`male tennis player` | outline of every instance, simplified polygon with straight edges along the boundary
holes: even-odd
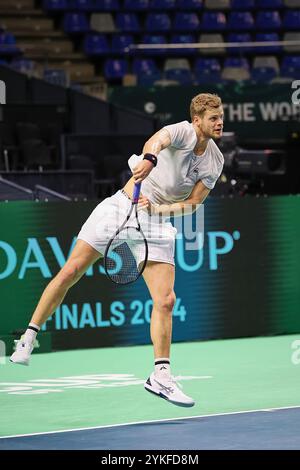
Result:
[[[191,122],[185,121],[166,126],[156,133],[145,143],[142,155],[134,155],[128,160],[133,175],[122,190],[100,203],[94,210],[81,229],[75,247],[65,265],[45,289],[24,335],[16,344],[16,350],[11,357],[12,362],[28,365],[35,338],[42,325],[61,303],[70,287],[76,283],[91,265],[103,255],[105,247],[103,228],[117,207],[121,212],[126,208],[133,193],[134,183],[142,182],[142,194],[139,201],[140,207],[150,220],[154,218],[154,230],[160,233],[160,240],[155,237],[148,240],[148,260],[143,276],[153,301],[150,331],[153,345],[155,362],[154,371],[145,383],[145,389],[167,400],[176,405],[189,407],[195,404],[194,400],[183,393],[171,375],[170,366],[170,354],[172,323],[172,311],[175,303],[174,282],[175,275],[174,252],[176,229],[168,222],[164,221],[164,215],[179,215],[193,212],[205,199],[215,184],[222,171],[224,161],[223,156],[213,139],[221,138],[223,126],[223,110],[221,100],[217,95],[202,93],[192,99],[190,107]]]

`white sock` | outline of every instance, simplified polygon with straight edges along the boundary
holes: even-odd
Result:
[[[40,328],[39,326],[33,323],[29,323],[28,327],[24,335],[24,340],[29,342],[32,343],[35,341],[38,331],[39,333]]]
[[[155,361],[155,376],[163,378],[167,378],[170,377],[171,373],[170,368],[170,359],[168,358],[156,358]]]

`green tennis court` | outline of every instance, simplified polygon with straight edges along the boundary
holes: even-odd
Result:
[[[17,366],[7,362],[1,366],[0,402],[1,410],[1,437],[13,436],[135,423],[141,423],[248,411],[296,407],[300,406],[299,390],[300,378],[295,341],[300,338],[295,335],[285,336],[173,344],[173,374],[179,376],[186,392],[196,399],[196,405],[188,410],[174,406],[144,391],[143,382],[152,370],[152,350],[150,346],[143,346],[81,350],[33,355],[30,367]]]

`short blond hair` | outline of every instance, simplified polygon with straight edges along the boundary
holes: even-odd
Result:
[[[190,111],[191,121],[195,115],[202,117],[207,109],[214,109],[218,108],[223,105],[221,99],[218,95],[214,94],[206,93],[202,93],[197,95],[192,99],[190,106]]]

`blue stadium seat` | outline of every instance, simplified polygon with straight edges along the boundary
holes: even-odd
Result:
[[[236,42],[242,42],[240,43],[247,42],[251,42],[252,38],[250,33],[244,32],[246,33],[230,33],[227,38],[227,42],[233,43]],[[228,49],[227,49],[229,53],[238,53],[243,52],[241,53],[249,52],[253,50],[253,48],[248,46],[249,47],[242,47],[244,48],[238,47],[228,47]]]
[[[33,61],[28,59],[23,58],[21,59],[14,59],[10,64],[11,67],[15,70],[26,73],[31,73],[34,71],[35,65]]]
[[[242,57],[227,57],[224,62],[224,67],[235,67],[240,68],[249,69],[249,64],[247,59]]]
[[[84,52],[88,55],[104,55],[110,52],[108,41],[106,36],[102,34],[89,34],[85,36],[84,43]]]
[[[210,31],[208,32],[217,31],[222,31],[226,29],[226,17],[224,13],[218,12],[204,12],[202,16],[202,20],[201,29],[204,31]]]
[[[183,11],[193,10],[197,11],[203,7],[203,0],[177,0],[176,5],[176,9],[179,10],[185,10]]]
[[[180,85],[189,85],[193,84],[193,76],[190,70],[186,69],[170,69],[166,71],[165,72],[165,79],[174,81],[172,80],[179,82]]]
[[[285,30],[291,31],[295,31],[300,29],[300,10],[289,10],[284,14],[283,21],[283,26]]]
[[[165,44],[167,43],[165,35],[161,35],[147,34],[142,37],[142,43],[151,45],[160,44]],[[152,49],[148,48],[150,49],[144,49],[142,52],[143,55],[151,56],[160,55],[165,55],[167,50],[164,48],[158,48]]]
[[[118,35],[114,35],[112,36],[111,45],[111,52],[113,53],[122,54],[127,51],[125,50],[128,48],[133,44],[134,44],[134,39],[132,35],[126,34],[122,34]]]
[[[192,12],[188,13],[182,13],[176,13],[173,25],[173,30],[176,31],[197,31],[199,28],[200,22],[197,14]]]
[[[154,60],[152,59],[146,59],[134,59],[132,67],[133,72],[137,77],[138,81],[138,85],[151,86],[157,80],[161,79],[161,74]]]
[[[106,59],[105,63],[104,64],[104,74],[106,79],[111,80],[119,80],[123,78],[124,76],[128,71],[128,64],[126,60],[124,59]]]
[[[300,77],[300,56],[285,56],[283,59],[281,66],[281,75],[285,77],[290,77],[294,79],[299,79]]]
[[[130,32],[134,33],[140,31],[140,26],[138,18],[136,14],[134,13],[117,13],[116,18],[116,25],[119,30],[125,32]]]
[[[89,24],[86,16],[85,13],[71,13],[69,12],[64,14],[63,24],[63,28],[66,33],[81,33],[88,32],[89,30]]]
[[[284,5],[283,4],[282,0],[256,0],[256,6],[260,9],[275,9],[280,8]]]
[[[93,1],[94,0],[69,0],[68,3],[68,8],[69,10],[80,11],[92,11],[94,6]]]
[[[120,4],[119,0],[94,0],[93,11],[97,12],[99,11],[104,12],[104,11],[108,12],[112,11],[116,11],[120,10]]]
[[[234,31],[249,31],[253,29],[254,27],[254,20],[253,15],[251,12],[247,11],[236,11],[229,13],[228,22],[228,29]]]
[[[149,7],[150,9],[163,11],[164,10],[171,10],[175,8],[175,0],[150,0]]]
[[[124,10],[127,11],[145,11],[149,9],[149,0],[124,0]]]
[[[149,13],[146,18],[145,29],[150,32],[152,31],[155,32],[168,32],[170,29],[171,25],[171,21],[169,15],[166,13]]]
[[[43,9],[49,11],[63,11],[68,10],[68,0],[43,0]]]
[[[220,64],[218,60],[214,58],[200,58],[196,60],[194,67],[194,73],[196,80],[197,84],[217,83],[221,81],[221,68]]]
[[[16,44],[16,40],[14,35],[12,33],[8,32],[0,32],[0,54],[3,55],[8,56],[12,56],[20,53],[20,51]]]
[[[65,70],[61,69],[44,69],[43,74],[43,79],[52,84],[66,87],[68,84],[68,79]]]
[[[176,44],[180,44],[195,43],[197,42],[194,35],[190,34],[173,34],[171,37],[170,42]],[[169,49],[168,51],[168,55],[182,55],[180,56],[195,54],[197,50],[198,49],[192,48],[179,48],[175,49]]]
[[[277,30],[281,28],[281,18],[279,13],[276,9],[272,11],[260,11],[257,13],[255,25],[257,29],[264,30]]]
[[[259,83],[268,83],[277,76],[275,69],[270,67],[257,67],[252,69],[251,74],[251,78],[254,82]]]
[[[279,41],[279,37],[278,33],[274,32],[270,32],[266,33],[257,33],[255,39],[255,41],[260,42],[265,41],[263,42],[268,42]],[[268,54],[281,52],[282,51],[282,47],[278,45],[278,46],[261,47],[257,48],[256,49],[256,53],[261,53],[265,54],[266,53]]]
[[[254,8],[255,6],[255,0],[231,0],[231,9],[234,10],[250,10]]]

